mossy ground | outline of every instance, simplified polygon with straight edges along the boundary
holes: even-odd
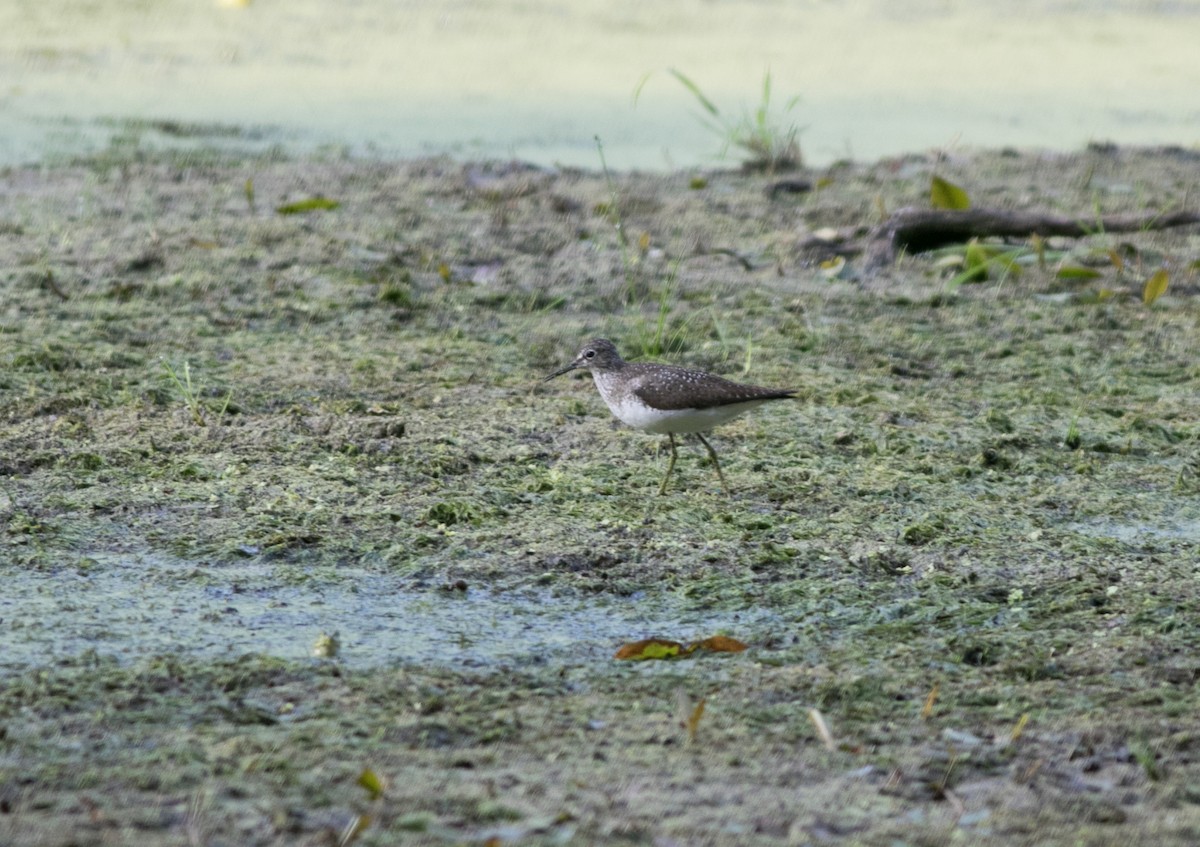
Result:
[[[1196,157],[1184,152],[1093,150],[1073,155],[979,154],[939,163],[923,158],[829,168],[811,194],[769,194],[769,177],[738,174],[614,175],[431,161],[388,163],[123,154],[0,175],[0,513],[5,603],[19,603],[29,576],[99,567],[114,553],[151,553],[211,566],[250,560],[279,586],[371,570],[407,577],[414,593],[450,585],[639,601],[664,594],[694,608],[771,610],[733,635],[753,644],[744,655],[634,664],[611,661],[617,643],[595,643],[590,662],[553,656],[477,668],[392,662],[385,654],[369,669],[252,655],[215,660],[180,650],[118,663],[101,646],[34,667],[7,664],[0,689],[0,840],[13,844],[330,844],[361,814],[360,844],[516,843],[1193,844],[1200,840],[1200,729],[1195,719],[1200,657],[1200,431],[1196,399],[1200,238],[1193,229],[1057,243],[1100,268],[1099,279],[1060,281],[1049,267],[946,292],[947,276],[930,257],[907,257],[877,279],[827,279],[798,245],[820,227],[870,226],[884,210],[923,202],[933,170],[965,187],[977,204],[1091,214],[1167,209],[1200,195]],[[734,495],[726,499],[698,446],[685,446],[668,496],[654,497],[666,457],[658,439],[615,426],[588,380],[539,381],[593,334],[613,338],[624,353],[701,366],[745,381],[798,388],[799,402],[773,404],[713,435]],[[282,216],[276,206],[319,194],[341,202],[334,211]],[[1168,294],[1148,308],[1141,283],[1163,264],[1172,270]],[[388,783],[377,799],[356,783],[366,767]],[[707,705],[693,741],[683,724],[701,698]],[[831,725],[832,750],[821,741],[810,708]]]

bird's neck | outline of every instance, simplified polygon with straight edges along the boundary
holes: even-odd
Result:
[[[619,391],[619,381],[620,366],[601,370],[593,370],[592,375],[598,390],[603,398],[610,406]]]

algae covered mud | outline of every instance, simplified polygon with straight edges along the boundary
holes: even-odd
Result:
[[[0,192],[0,570],[0,843],[34,844],[1191,844],[1200,839],[1200,652],[1200,431],[1196,399],[1200,238],[1195,227],[983,247],[986,278],[963,282],[964,250],[907,256],[875,276],[825,260],[889,211],[926,202],[934,172],[965,189],[977,205],[1078,215],[1169,212],[1199,197],[1200,166],[1189,151],[1092,149],[1072,155],[981,153],[945,161],[918,156],[803,175],[813,189],[758,174],[693,172],[651,177],[433,160],[389,163],[113,153],[68,165],[3,171]],[[733,496],[724,497],[698,446],[681,447],[676,489],[654,496],[666,456],[655,438],[615,426],[588,381],[539,382],[588,336],[612,337],[627,356],[693,365],[740,380],[797,387],[800,401],[734,422],[713,435]],[[669,661],[615,662],[619,644],[653,636],[686,641],[720,633],[748,642],[750,650]]]

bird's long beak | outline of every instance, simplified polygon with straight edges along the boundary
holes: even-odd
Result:
[[[577,358],[568,364],[545,377],[542,381],[548,381],[553,378],[578,368],[581,367],[581,360]]]

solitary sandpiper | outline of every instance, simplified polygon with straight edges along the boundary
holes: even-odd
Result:
[[[671,457],[659,490],[660,495],[664,494],[677,457],[675,433],[695,433],[707,450],[727,496],[729,491],[715,451],[702,434],[768,401],[793,397],[795,390],[768,388],[736,383],[703,371],[662,364],[625,362],[611,340],[596,338],[585,343],[571,362],[545,378],[550,379],[575,369],[583,368],[589,370],[603,399],[613,414],[624,423],[647,432],[669,435]]]

